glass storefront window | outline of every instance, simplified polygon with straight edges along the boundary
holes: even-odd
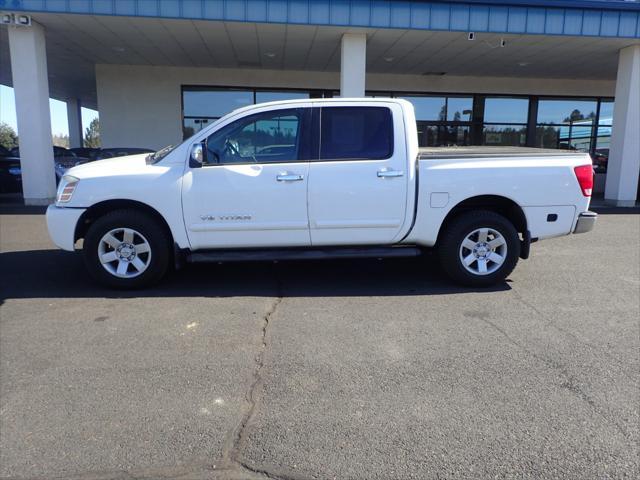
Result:
[[[471,120],[473,107],[473,97],[448,97],[447,102],[447,121],[461,121],[466,122]]]
[[[502,146],[522,146],[526,145],[527,130],[526,125],[485,125],[483,131],[483,144],[487,145]]]
[[[581,122],[585,124],[592,122],[596,115],[597,105],[597,100],[550,99],[540,99],[538,106],[538,113],[537,124],[563,124]]]
[[[612,99],[584,98],[542,98],[538,100],[536,124],[528,128],[530,103],[536,101],[536,97],[477,96],[478,104],[484,104],[483,118],[473,117],[474,95],[419,94],[396,93],[381,91],[367,91],[369,97],[391,96],[407,100],[413,104],[416,115],[420,146],[442,146],[479,144],[501,146],[517,146],[534,145],[538,147],[569,149],[590,152],[594,159],[594,165],[599,172],[605,172],[609,153],[614,103]],[[328,90],[287,90],[231,89],[196,87],[183,87],[183,126],[185,138],[205,128],[217,119],[235,109],[251,104],[290,99],[323,98],[339,95],[339,92]]]
[[[606,173],[610,149],[611,131],[611,127],[606,126],[598,128],[598,135],[595,141],[595,148],[592,154],[594,169],[596,173]]]
[[[602,101],[600,108],[599,125],[607,125],[611,126],[613,119],[613,113],[614,101]]]
[[[201,118],[183,118],[183,138],[188,138],[201,130],[206,127],[211,123],[215,122],[215,119]]]
[[[583,126],[549,126],[541,125],[536,128],[536,146],[543,148],[566,149],[588,152],[590,151],[592,128]]]
[[[431,146],[463,146],[471,144],[470,130],[470,126],[453,126],[428,124],[427,122],[418,122],[419,145],[422,147]]]
[[[418,96],[404,96],[402,97],[398,97],[406,100],[412,103],[414,107],[416,118],[419,121],[430,121],[446,120],[446,97]]]
[[[273,101],[310,98],[311,91],[280,90],[266,91],[228,89],[196,87],[185,87],[182,92],[183,100],[183,138],[187,138],[198,132],[219,118],[239,108],[257,103],[261,103]]]
[[[185,117],[198,117],[219,118],[236,109],[253,104],[254,99],[252,91],[226,90],[183,90],[183,113]]]
[[[523,98],[512,98],[488,97],[485,100],[484,115],[484,122],[489,123],[505,124],[509,123],[520,124],[526,124],[528,119],[529,99]]]
[[[612,130],[614,107],[614,100],[602,100],[600,103],[600,108],[598,121],[598,125],[596,129],[596,133],[595,144],[591,155],[593,160],[594,170],[598,173],[606,173],[609,155],[610,145]]]
[[[473,97],[412,96],[396,97],[402,98],[411,102],[414,106],[418,126],[420,146],[438,146],[471,145],[471,123],[473,104]]]

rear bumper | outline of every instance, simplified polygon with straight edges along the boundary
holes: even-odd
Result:
[[[49,234],[53,242],[61,249],[70,251],[74,251],[75,243],[75,233],[77,222],[86,209],[78,208],[58,207],[54,205],[49,205],[46,214],[47,225]]]
[[[591,231],[595,226],[597,219],[597,213],[589,211],[579,214],[573,234],[585,233]]]

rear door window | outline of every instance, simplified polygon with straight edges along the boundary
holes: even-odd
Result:
[[[393,153],[393,124],[391,110],[385,107],[346,107],[322,107],[321,112],[320,160],[380,160],[390,158]]]

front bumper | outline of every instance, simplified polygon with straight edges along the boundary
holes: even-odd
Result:
[[[54,243],[63,250],[74,251],[75,243],[75,236],[76,226],[81,216],[87,209],[81,208],[57,207],[56,205],[49,205],[46,214],[46,218],[49,235]]]
[[[585,233],[591,231],[595,226],[597,219],[597,213],[589,211],[585,212],[582,212],[578,217],[575,228],[573,232],[574,234]]]

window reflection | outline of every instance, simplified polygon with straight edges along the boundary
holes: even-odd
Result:
[[[489,97],[485,99],[484,116],[484,123],[511,124],[527,124],[529,104],[529,99],[523,98],[517,98]]]
[[[272,163],[298,160],[298,145],[300,120],[302,113],[302,109],[288,109],[256,114],[242,118],[222,128],[211,135],[207,140],[206,163],[219,164]]]
[[[462,146],[471,144],[471,121],[473,113],[473,97],[416,96],[401,96],[413,104],[416,115],[418,130],[419,146]]]
[[[483,129],[483,142],[486,145],[501,146],[525,146],[527,138],[527,130],[526,125],[485,125]]]
[[[529,98],[486,97],[484,104],[484,120],[482,140],[484,144],[496,146],[525,146],[527,143],[527,126],[529,107]]]
[[[416,118],[419,121],[427,121],[446,120],[446,97],[420,96],[402,96],[404,97],[399,97],[412,103],[414,107]]]
[[[183,109],[185,117],[196,117],[219,118],[228,113],[238,108],[253,104],[253,91],[223,90],[202,90],[183,90]]]
[[[447,100],[447,121],[470,121],[472,117],[473,101],[473,97],[449,97]]]
[[[597,102],[594,100],[575,100],[553,99],[540,99],[538,107],[538,113],[537,124],[562,124],[580,121],[591,121],[595,119],[597,108]]]
[[[421,147],[432,146],[462,146],[471,145],[470,126],[456,125],[458,126],[448,125],[436,125],[423,122],[418,122],[418,128],[419,144]]]
[[[611,126],[613,121],[613,111],[614,101],[602,101],[600,108],[599,125],[607,125]]]
[[[205,87],[184,87],[182,92],[183,104],[183,138],[188,138],[203,129],[216,120],[236,109],[256,103],[261,103],[285,100],[310,98],[312,92],[288,90],[280,91],[276,90],[234,89],[209,88]]]
[[[606,172],[612,128],[614,103],[612,99],[582,98],[551,98],[492,96],[476,95],[474,104],[474,95],[416,94],[370,91],[366,95],[402,98],[412,103],[415,109],[420,146],[446,146],[479,144],[501,146],[519,146],[530,145],[539,147],[568,149],[588,152],[593,156],[596,172]],[[279,90],[190,87],[183,87],[183,133],[186,138],[198,132],[232,110],[251,104],[290,99],[318,98],[336,96],[340,93],[330,90]],[[535,110],[537,100],[537,118],[528,125],[530,104]],[[473,109],[475,104],[484,106],[474,117]]]
[[[536,146],[547,148],[556,148],[580,151],[591,153],[596,171],[600,173],[605,173],[609,152],[609,143],[611,132],[611,119],[613,107],[613,101],[600,101],[600,115],[597,119],[598,105],[598,100],[578,99],[541,99],[539,103],[536,130]]]
[[[611,136],[611,126],[598,127],[598,134],[595,140],[595,148],[592,156],[594,167],[596,173],[605,173],[607,170],[607,166],[609,157]]]

